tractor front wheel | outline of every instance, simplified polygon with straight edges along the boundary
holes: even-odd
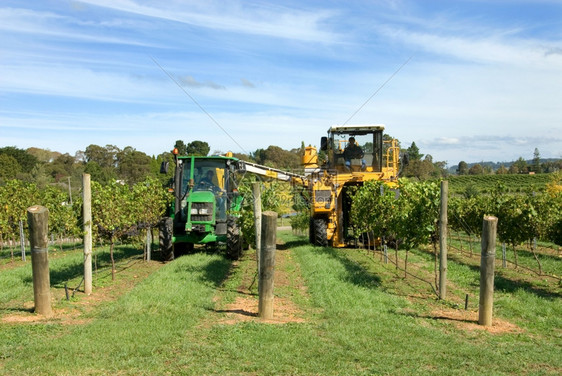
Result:
[[[173,219],[170,217],[165,217],[160,221],[159,226],[159,241],[160,249],[162,253],[163,257],[163,261],[170,261],[174,260],[173,239],[172,241],[173,233]]]
[[[227,220],[227,232],[226,253],[227,257],[233,260],[239,259],[242,253],[242,240],[241,231],[239,226],[237,217],[229,216]]]

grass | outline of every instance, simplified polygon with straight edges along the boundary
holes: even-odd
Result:
[[[113,283],[106,279],[101,287],[94,288],[94,295],[111,292],[115,297],[89,307],[90,298],[79,294],[71,301],[55,300],[55,309],[64,311],[81,305],[84,309],[76,313],[82,320],[74,321],[65,318],[0,324],[0,374],[69,375],[100,375],[105,374],[138,375],[182,374],[189,375],[297,375],[444,374],[539,375],[560,374],[562,370],[561,302],[558,297],[545,298],[528,289],[499,291],[496,296],[495,318],[515,322],[516,330],[501,332],[483,330],[468,319],[443,319],[444,312],[456,312],[452,304],[466,291],[474,291],[477,272],[471,265],[451,260],[449,272],[452,299],[445,302],[437,301],[426,284],[411,277],[404,279],[403,273],[363,250],[321,248],[308,246],[304,239],[280,231],[279,237],[285,244],[278,248],[278,270],[288,276],[276,282],[276,300],[294,303],[299,308],[300,322],[265,323],[245,312],[236,312],[228,307],[238,299],[257,300],[256,284],[251,285],[255,274],[255,261],[249,252],[241,261],[233,263],[218,255],[199,253],[185,256],[165,265],[154,263],[149,271],[143,262],[137,262],[138,252],[123,250],[120,257],[121,272]],[[0,283],[8,283],[21,294],[29,296],[25,266],[3,268],[0,273]],[[79,255],[69,254],[50,266],[66,278],[78,278],[73,268]],[[13,295],[0,295],[0,319],[11,316],[24,299]],[[421,250],[411,253],[412,271],[426,275],[433,274],[426,265],[431,258]]]

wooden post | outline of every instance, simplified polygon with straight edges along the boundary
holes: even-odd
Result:
[[[25,246],[25,240],[23,226],[23,221],[20,220],[19,223],[20,238],[21,256],[22,261],[26,261]]]
[[[72,207],[73,203],[72,196],[71,183],[71,179],[69,175],[68,179],[68,183],[69,197],[70,204]]]
[[[262,241],[260,251],[259,287],[259,300],[258,315],[263,319],[273,319],[273,306],[274,294],[273,296],[275,261],[276,243],[277,213],[272,211],[265,211],[262,215],[262,232],[261,230]]]
[[[146,262],[151,261],[151,257],[152,237],[152,229],[150,226],[147,230],[146,241],[145,240],[146,256]]]
[[[86,295],[90,295],[92,292],[92,227],[91,204],[91,193],[90,174],[83,174],[83,211],[84,247],[84,291]]]
[[[32,273],[35,308],[35,312],[48,317],[52,314],[50,289],[50,282],[48,258],[48,209],[42,206],[32,206],[27,209],[27,214],[30,240],[32,264]]]
[[[505,268],[507,267],[506,254],[506,243],[502,243],[502,267]]]
[[[259,272],[260,269],[260,261],[261,239],[262,218],[261,197],[261,193],[259,181],[252,183],[252,189],[254,201],[254,210],[255,232],[255,243],[257,266]],[[259,290],[259,282],[258,284],[258,292]]]
[[[447,231],[448,219],[447,215],[448,201],[448,181],[441,181],[441,193],[439,229],[440,253],[439,280],[439,299],[446,299],[447,264]]]
[[[494,278],[495,246],[496,248],[496,237],[498,218],[491,216],[485,216],[483,222],[483,226],[481,247],[480,284],[479,315],[478,324],[486,326],[492,326],[493,306]]]

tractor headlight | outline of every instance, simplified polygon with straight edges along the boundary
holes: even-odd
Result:
[[[193,215],[197,215],[198,213],[198,209],[196,208],[192,208],[191,210],[191,214]]]
[[[207,215],[208,213],[209,215],[208,210],[207,208],[200,208],[198,214],[203,215]]]

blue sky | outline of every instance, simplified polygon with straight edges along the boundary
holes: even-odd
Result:
[[[415,1],[411,0],[237,1],[147,1],[143,0],[29,1],[0,0],[0,146],[37,147],[73,154],[91,144],[131,146],[152,156],[171,149],[176,139],[208,141],[212,151],[251,152],[274,144],[290,150],[303,142],[316,145],[332,124],[385,124],[387,133],[409,146],[414,140],[422,152],[451,165],[464,161],[511,161],[521,156],[530,160],[536,147],[543,157],[562,158],[562,0],[529,0]],[[411,57],[409,61],[352,119],[348,118]],[[193,97],[205,111],[201,110],[186,93]]]

